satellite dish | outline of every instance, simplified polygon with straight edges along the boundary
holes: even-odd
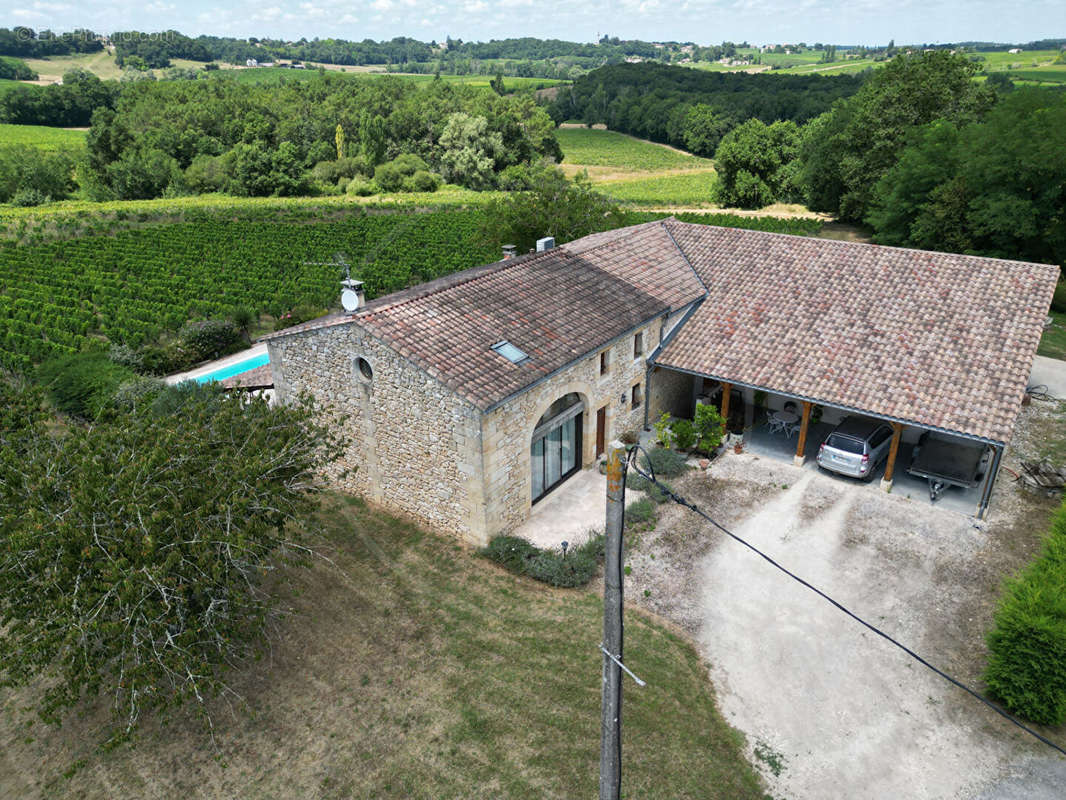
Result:
[[[341,302],[344,309],[349,312],[355,312],[359,307],[359,295],[354,291],[350,289],[344,289],[341,295]]]

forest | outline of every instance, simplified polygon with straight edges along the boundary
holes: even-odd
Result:
[[[414,191],[433,191],[441,180],[474,189],[495,188],[508,168],[511,176],[543,158],[561,159],[551,119],[530,94],[501,96],[495,92],[438,82],[422,87],[400,79],[355,80],[328,74],[291,85],[249,86],[227,81],[178,81],[133,83],[124,90],[114,110],[100,108],[94,113],[88,137],[89,165],[95,181],[93,191],[98,199],[131,199],[219,191],[245,196],[351,193],[372,194],[370,179],[389,192],[403,189],[408,178]]]
[[[550,112],[556,121],[577,120],[590,124],[603,123],[610,129],[686,149],[698,155],[712,156],[722,136],[739,123],[754,117],[767,123],[784,120],[802,123],[828,110],[835,101],[851,96],[862,86],[863,76],[842,75],[833,77],[709,72],[653,63],[631,64],[627,63],[603,67],[577,80],[570,89],[561,89]]]

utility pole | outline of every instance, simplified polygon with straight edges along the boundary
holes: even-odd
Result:
[[[599,800],[620,800],[621,776],[621,739],[623,628],[622,616],[623,606],[622,535],[624,504],[624,478],[623,463],[627,455],[624,445],[616,439],[607,446],[607,472],[604,602],[602,701]]]

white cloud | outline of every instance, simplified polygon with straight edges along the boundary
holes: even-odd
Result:
[[[29,20],[42,19],[46,18],[46,15],[41,13],[41,12],[29,9],[14,9],[10,14],[17,19],[25,19]]]
[[[373,0],[371,7],[376,10],[382,12],[390,10],[394,6],[393,0]]]

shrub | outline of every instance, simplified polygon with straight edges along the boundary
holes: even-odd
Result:
[[[603,534],[593,534],[581,545],[573,548],[565,557],[561,551],[540,549],[522,537],[500,535],[493,538],[480,554],[500,564],[513,573],[530,577],[556,587],[573,588],[586,585],[595,574],[599,563],[603,556]]]
[[[658,504],[662,503],[669,499],[666,493],[667,490],[672,491],[672,487],[664,481],[658,480],[654,483],[638,473],[634,472],[627,473],[626,486],[629,490],[644,492],[650,500]]]
[[[676,447],[680,450],[688,450],[696,443],[696,436],[693,421],[682,419],[676,421],[671,428],[674,436]]]
[[[378,188],[373,182],[360,177],[356,177],[346,184],[345,192],[349,195],[356,196],[370,196],[378,192]]]
[[[671,416],[668,412],[664,411],[658,421],[653,424],[653,427],[656,432],[656,437],[659,444],[665,448],[670,448],[673,440],[671,428]]]
[[[144,360],[143,351],[134,349],[124,344],[112,344],[109,350],[108,357],[113,362],[128,368],[134,371],[139,372],[144,369]]]
[[[83,354],[72,354],[51,359],[41,364],[37,372],[37,379],[45,388],[56,407],[64,413],[85,419],[94,419],[112,402],[121,384],[137,376],[129,368],[112,362],[103,351]]]
[[[590,555],[581,551],[575,551],[565,556],[554,551],[543,550],[527,562],[527,576],[556,587],[573,588],[584,586],[592,579],[598,567],[598,561]]]
[[[145,403],[150,403],[161,393],[166,389],[166,384],[159,378],[139,375],[125,381],[116,390],[114,397],[115,406],[124,410],[133,409]]]
[[[664,449],[653,449],[641,455],[641,465],[643,469],[651,471],[656,478],[669,477],[675,477],[681,475],[686,469],[686,457],[672,450]]]
[[[719,446],[725,432],[725,420],[714,406],[703,404],[696,406],[694,421],[694,431],[697,438],[697,446],[701,451],[709,453]]]
[[[51,201],[51,197],[35,188],[26,188],[18,191],[11,200],[12,204],[22,207],[31,207],[47,203]]]
[[[239,350],[243,345],[243,340],[238,326],[228,320],[204,320],[204,321],[185,323],[179,334],[179,338],[191,357],[198,361],[216,358]]]
[[[541,550],[523,537],[500,535],[491,539],[488,545],[480,551],[482,555],[500,564],[509,570],[518,574],[526,574],[527,561],[536,556]]]
[[[984,678],[991,693],[1003,701],[1010,710],[1039,724],[1056,725],[1066,722],[1066,505],[1054,517],[1050,535],[1039,558],[1007,584],[994,619],[994,626],[987,636],[990,657]]]
[[[404,180],[423,170],[428,173],[428,166],[425,161],[416,155],[410,154],[402,154],[392,161],[379,165],[374,172],[374,181],[386,192],[396,192],[404,190]]]
[[[626,530],[636,529],[645,530],[653,529],[657,516],[655,504],[652,500],[646,498],[634,502],[628,505],[625,510],[625,526]]]
[[[409,192],[435,192],[441,186],[441,179],[436,175],[425,170],[418,170],[403,181],[403,190]]]

